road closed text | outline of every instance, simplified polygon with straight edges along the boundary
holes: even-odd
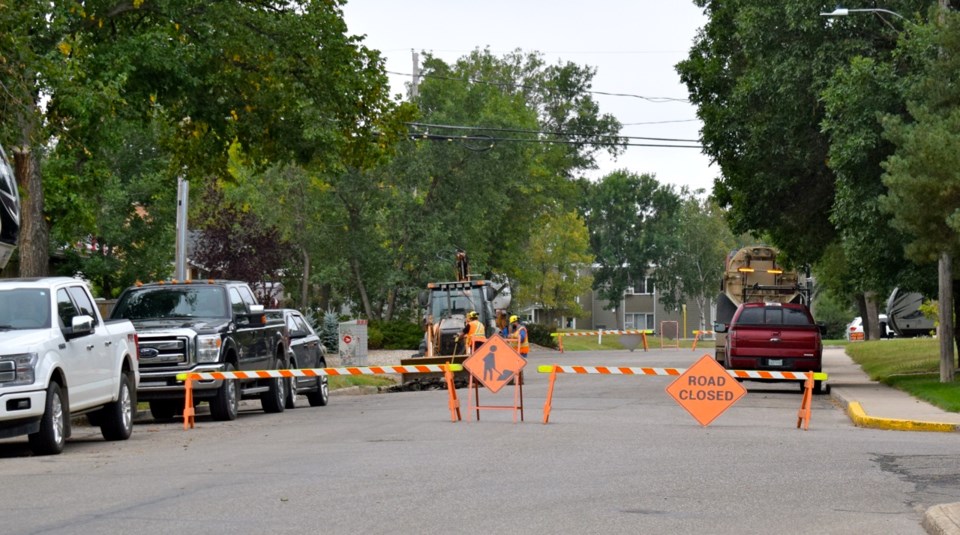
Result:
[[[721,376],[698,376],[692,375],[687,378],[687,388],[680,389],[677,393],[680,400],[703,401],[733,401],[736,397],[733,391],[724,389],[726,383],[729,378]]]

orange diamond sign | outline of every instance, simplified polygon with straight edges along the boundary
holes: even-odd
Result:
[[[716,418],[747,393],[746,389],[709,355],[705,355],[667,387],[666,391],[703,426],[707,426]]]
[[[463,366],[479,381],[493,393],[497,392],[515,376],[519,373],[526,364],[526,360],[508,343],[500,335],[495,335],[490,338],[463,362]]]

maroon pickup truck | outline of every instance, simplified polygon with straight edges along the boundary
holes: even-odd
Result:
[[[783,371],[822,371],[822,345],[821,334],[824,328],[816,324],[808,308],[801,304],[768,303],[744,303],[739,306],[729,326],[718,325],[722,330],[717,332],[727,332],[725,367],[729,369]],[[814,389],[818,394],[821,390],[821,383],[817,380]]]

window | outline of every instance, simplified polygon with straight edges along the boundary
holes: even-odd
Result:
[[[236,288],[230,288],[229,292],[232,310],[234,314],[242,314],[246,313],[246,306],[242,298]]]
[[[97,323],[97,315],[94,311],[95,306],[85,291],[80,286],[72,286],[67,288],[68,293],[72,298],[78,309],[80,314],[92,317],[96,326]]]
[[[643,314],[629,313],[625,315],[625,329],[629,330],[633,329],[644,330],[653,330],[655,321],[653,314]]]
[[[79,314],[73,302],[65,289],[59,289],[57,292],[57,304],[58,314],[63,327],[70,327],[72,324],[72,319]]]

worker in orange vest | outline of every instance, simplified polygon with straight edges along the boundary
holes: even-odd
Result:
[[[511,329],[512,333],[511,338],[512,342],[518,344],[517,347],[518,351],[523,358],[526,358],[529,352],[529,342],[527,330],[520,322],[518,316],[512,315],[510,318]]]
[[[479,314],[475,311],[470,311],[467,315],[467,321],[463,330],[463,334],[466,341],[465,347],[469,347],[473,351],[485,342],[485,327],[479,320]]]

